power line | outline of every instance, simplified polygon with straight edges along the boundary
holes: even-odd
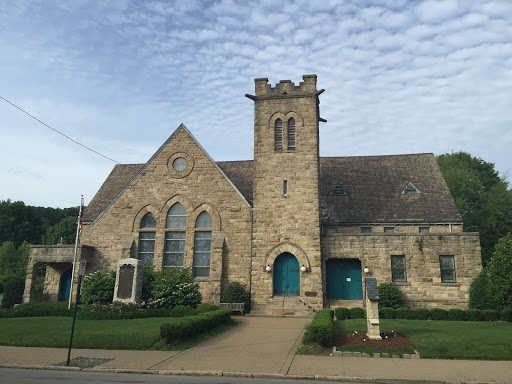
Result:
[[[69,140],[98,155],[115,163],[132,169],[136,171],[140,171],[135,168],[125,164],[121,164],[121,163],[107,156],[102,154],[91,148],[90,148],[83,144],[75,140],[63,133],[47,124],[25,110],[0,95],[0,98],[12,106],[19,110],[46,127],[61,135]]]

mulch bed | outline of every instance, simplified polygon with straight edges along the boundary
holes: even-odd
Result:
[[[365,332],[349,332],[347,333],[339,334],[335,336],[335,346],[344,346],[348,345],[374,347],[391,347],[399,350],[403,347],[408,347],[415,348],[408,338],[403,335],[392,332],[390,333],[381,333],[382,340],[372,340],[368,339]]]

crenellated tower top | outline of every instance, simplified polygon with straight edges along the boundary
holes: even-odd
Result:
[[[303,75],[303,81],[297,86],[290,80],[282,80],[273,87],[268,82],[268,78],[261,78],[255,79],[255,96],[246,94],[247,97],[253,100],[298,97],[308,97],[317,96],[325,90],[316,90],[317,75],[313,74],[311,75]]]

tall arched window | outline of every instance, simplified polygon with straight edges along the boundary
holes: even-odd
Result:
[[[212,219],[209,213],[204,211],[196,218],[195,228],[193,264],[193,271],[194,277],[203,278],[208,278],[210,270],[211,241],[212,237]]]
[[[294,150],[296,147],[296,134],[295,121],[293,117],[288,120],[287,125],[287,148],[290,150]]]
[[[163,263],[163,268],[173,269],[176,268],[182,268],[184,263],[185,246],[186,232],[185,233],[187,216],[185,207],[177,201],[169,210],[167,214]]]
[[[150,211],[143,216],[141,220],[139,228],[139,245],[138,249],[139,251],[138,256],[139,260],[142,260],[146,263],[153,264],[156,231],[156,220],[154,216]]]
[[[275,143],[275,150],[281,150],[283,147],[283,124],[281,119],[277,119],[275,122],[274,127],[275,133],[274,131]]]

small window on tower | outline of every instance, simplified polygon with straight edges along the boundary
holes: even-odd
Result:
[[[283,195],[285,198],[288,194],[288,189],[287,180],[284,180],[283,183]]]

